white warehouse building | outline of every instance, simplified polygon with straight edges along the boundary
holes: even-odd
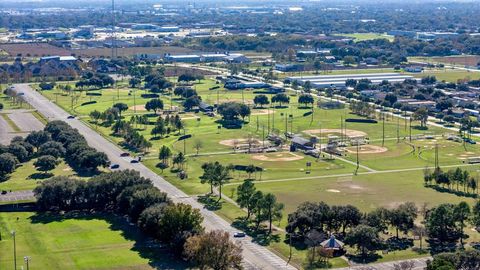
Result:
[[[302,85],[309,80],[313,88],[345,88],[346,81],[350,79],[359,80],[366,79],[370,80],[374,84],[379,84],[385,81],[392,83],[398,82],[402,82],[407,79],[414,79],[414,77],[409,75],[405,75],[397,73],[373,73],[369,74],[354,74],[332,75],[303,76],[292,77],[286,78],[291,82],[296,81]]]

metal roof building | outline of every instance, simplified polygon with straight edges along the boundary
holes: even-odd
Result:
[[[405,75],[398,73],[373,73],[369,74],[355,74],[333,75],[304,76],[295,77],[291,77],[287,78],[290,82],[296,81],[303,84],[309,80],[314,88],[328,88],[332,87],[339,88],[344,88],[347,80],[352,79],[359,81],[359,80],[366,79],[370,80],[372,84],[379,84],[386,81],[393,83],[398,82],[402,82],[407,79],[414,79],[414,77],[409,75]]]

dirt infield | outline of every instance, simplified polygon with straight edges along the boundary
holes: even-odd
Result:
[[[359,154],[374,154],[383,153],[388,151],[388,149],[384,147],[373,145],[361,145],[363,146],[359,146]],[[356,153],[357,151],[357,147],[355,146],[351,147],[348,147],[344,149],[349,153]]]
[[[275,110],[261,109],[254,109],[251,114],[252,116],[261,115],[266,115],[275,113]]]
[[[284,161],[294,161],[303,159],[304,157],[298,155],[294,153],[288,152],[284,152],[282,153],[277,153],[271,154],[265,155],[267,154],[252,155],[252,159],[256,160],[265,161],[275,162]]]
[[[128,107],[130,108],[128,109],[134,111],[136,108],[136,111],[146,111],[145,105],[137,105],[135,106]]]
[[[322,135],[333,134],[341,134],[343,130],[339,129],[317,129],[313,130],[306,130],[302,132],[312,135],[321,133]],[[348,129],[344,130],[345,135],[351,138],[360,137],[364,136],[363,137],[367,136],[367,133],[361,131],[355,130]]]
[[[227,146],[234,147],[240,145],[244,145],[248,144],[248,139],[230,139],[226,140],[223,140],[219,142],[221,144]],[[262,143],[262,142],[256,139],[253,139],[252,141],[252,145],[261,145]]]

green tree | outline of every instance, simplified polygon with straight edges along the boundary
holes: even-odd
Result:
[[[159,99],[151,99],[145,104],[145,108],[148,112],[149,111],[153,110],[155,115],[156,115],[158,110],[162,110],[164,107],[163,101]]]
[[[18,162],[17,158],[13,155],[9,153],[4,153],[0,154],[0,179],[2,179],[6,177],[6,175],[10,174],[15,171]]]
[[[268,193],[263,196],[262,205],[265,209],[264,210],[266,214],[266,217],[269,223],[269,234],[273,233],[272,232],[272,225],[273,221],[277,221],[281,219],[282,217],[282,212],[284,208],[284,204],[282,203],[278,203],[275,195]]]
[[[256,95],[254,98],[254,104],[256,105],[260,105],[260,107],[264,107],[262,106],[267,105],[270,103],[268,98],[267,96],[262,94],[263,95]]]
[[[33,165],[37,168],[36,169],[45,173],[49,171],[54,169],[59,163],[59,162],[55,157],[47,155],[48,156],[42,156],[37,159],[34,163]]]
[[[413,120],[420,121],[421,125],[421,127],[425,127],[428,119],[428,111],[425,107],[421,107],[416,110],[412,116]]]
[[[168,165],[168,159],[172,156],[172,152],[169,147],[168,147],[164,145],[160,148],[159,153],[159,159],[163,161],[161,162]]]
[[[128,110],[128,105],[124,103],[117,103],[113,105],[113,109],[114,108],[118,109],[119,113],[119,117],[121,118],[122,112]]]
[[[242,184],[237,187],[237,197],[236,201],[239,205],[241,207],[246,209],[247,211],[247,221],[250,217],[253,209],[251,202],[256,190],[255,186],[252,180],[248,179],[242,183]]]
[[[242,262],[242,251],[241,246],[233,242],[227,232],[217,230],[188,238],[185,244],[184,253],[185,257],[190,261],[194,262],[197,267],[202,270],[211,268],[216,270],[239,269],[243,269]]]
[[[465,202],[460,202],[455,208],[455,213],[456,219],[459,225],[459,230],[461,235],[460,238],[460,242],[463,248],[463,238],[467,237],[469,237],[464,234],[464,228],[466,227],[466,223],[469,219],[471,214],[470,206]]]
[[[364,256],[370,251],[375,251],[381,249],[383,245],[382,239],[378,236],[378,232],[376,229],[366,225],[359,225],[354,228],[351,232],[346,235],[345,242],[348,245],[355,247],[360,251],[362,256]]]
[[[306,107],[309,104],[313,105],[314,103],[314,99],[312,95],[308,94],[303,94],[298,97],[298,103],[301,104],[305,104]]]

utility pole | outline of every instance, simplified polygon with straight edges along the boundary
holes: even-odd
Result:
[[[411,143],[412,137],[412,129],[411,124],[412,120],[413,119],[409,118],[409,140]]]
[[[357,167],[356,165],[355,175],[357,175],[359,168],[360,161],[359,158],[359,143],[357,140],[356,147],[356,163]]]
[[[319,146],[320,144],[319,151],[319,158],[321,158],[322,152],[322,126],[320,121],[319,124]]]
[[[270,107],[271,106],[267,107],[267,130],[269,134],[270,128]]]
[[[385,140],[385,114],[382,113],[382,147],[384,146]]]
[[[262,125],[262,146],[264,150],[265,148],[265,127],[266,126]]]
[[[438,144],[435,144],[435,168],[439,168],[439,157],[438,148]]]
[[[399,136],[399,119],[401,118],[397,117],[397,143],[401,142],[400,141]]]
[[[273,109],[272,114],[272,132],[275,128],[275,117],[274,119],[275,113],[275,109]]]
[[[183,139],[184,144],[183,146],[184,150],[183,148],[184,152],[183,150],[184,155],[186,155],[186,138]],[[184,137],[186,135],[186,131],[184,127]]]
[[[288,118],[287,113],[285,113],[285,136],[287,139],[288,129],[288,125],[287,118],[287,116]]]
[[[13,238],[14,248],[13,252],[15,253],[13,253],[14,259],[14,270],[18,269],[17,268],[16,253],[16,233],[13,229],[11,232],[11,234]]]
[[[29,270],[29,263],[31,259],[29,256],[24,256],[24,260],[26,264],[26,269]]]

